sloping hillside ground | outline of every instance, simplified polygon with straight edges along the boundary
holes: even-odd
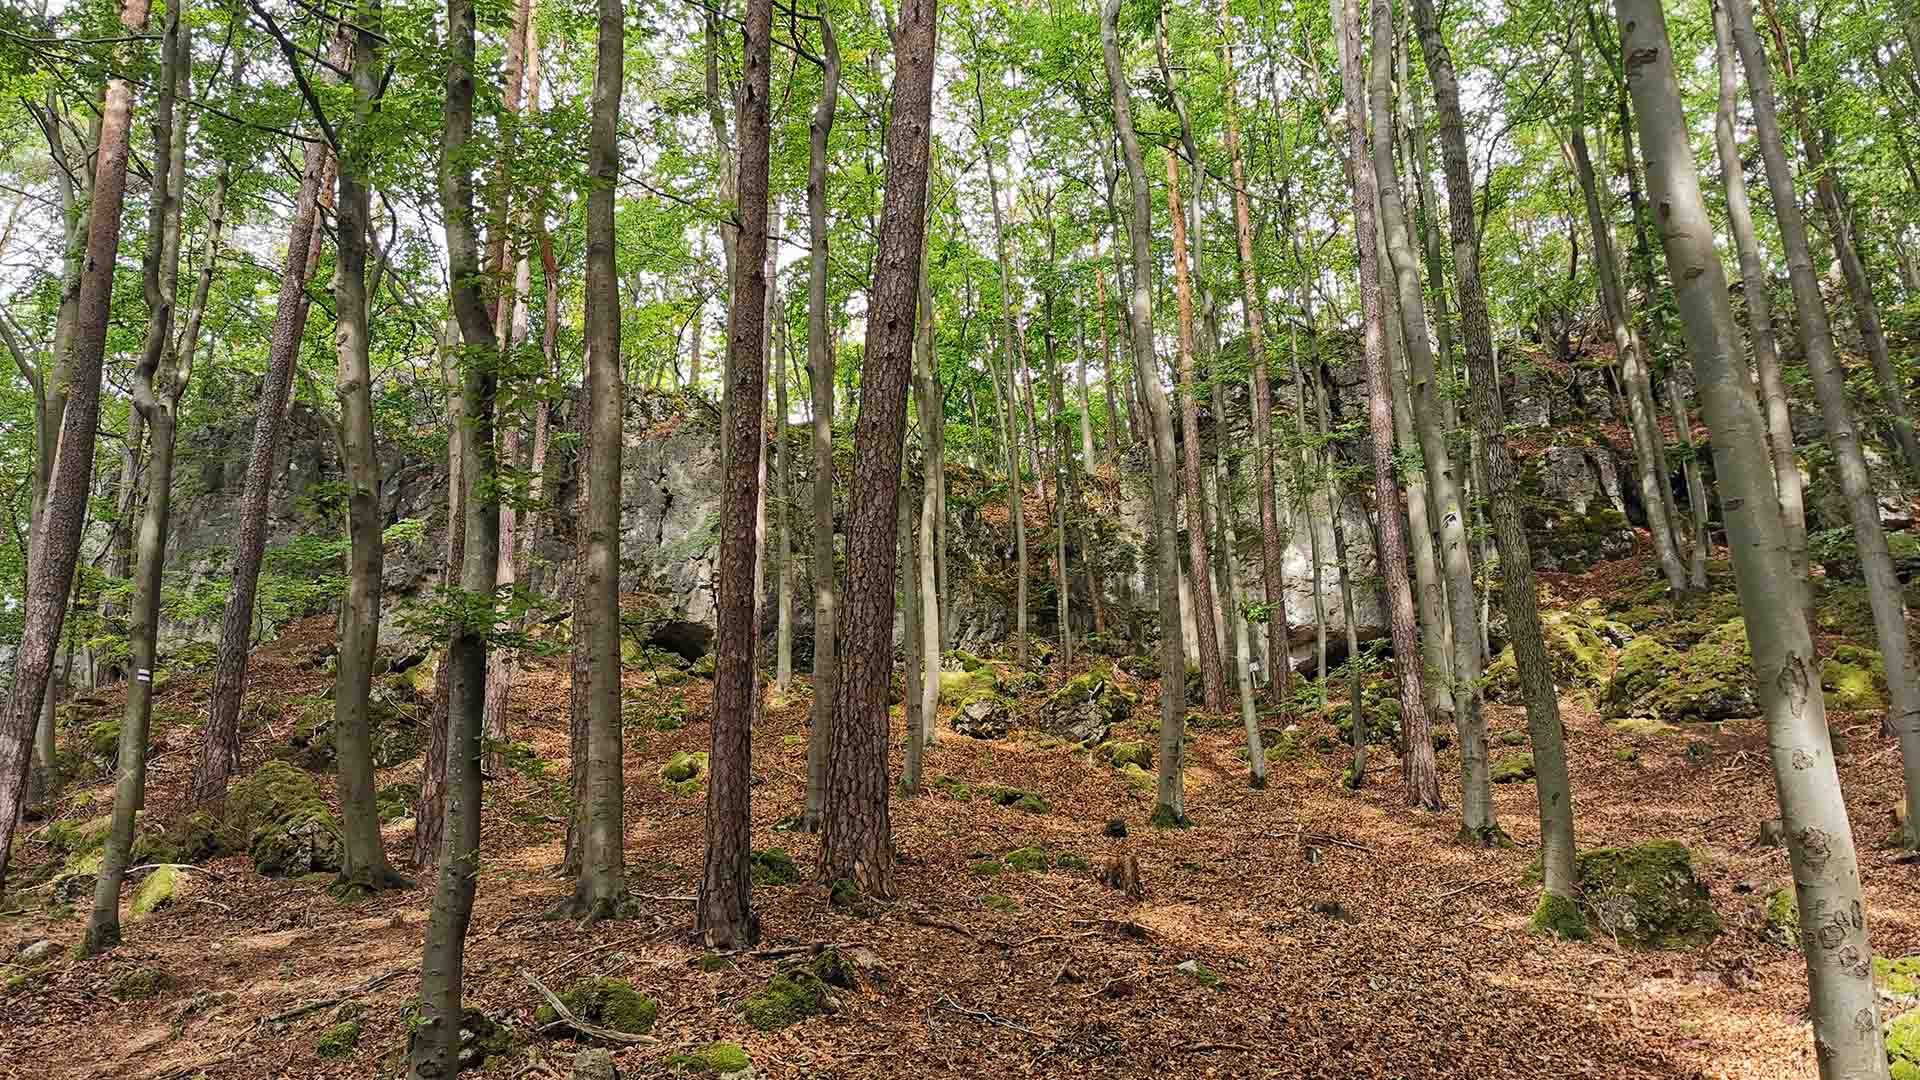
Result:
[[[586,929],[541,918],[559,895],[567,739],[565,663],[533,665],[515,691],[514,751],[489,789],[479,898],[468,942],[467,1000],[497,1024],[485,1076],[567,1076],[578,1044],[537,1029],[535,980],[560,991],[587,977],[619,977],[658,1004],[646,1041],[614,1048],[625,1076],[666,1075],[669,1060],[718,1042],[739,1044],[761,1077],[1189,1076],[1276,1077],[1814,1077],[1801,960],[1765,934],[1767,897],[1789,879],[1785,851],[1755,841],[1775,805],[1760,722],[1610,721],[1623,647],[1607,640],[1600,655],[1575,657],[1565,706],[1582,849],[1666,839],[1685,844],[1722,928],[1707,942],[1673,950],[1638,950],[1603,928],[1588,942],[1555,942],[1531,933],[1534,790],[1524,779],[1496,788],[1512,848],[1485,852],[1455,843],[1456,816],[1405,810],[1390,748],[1377,747],[1362,791],[1339,786],[1348,751],[1314,710],[1266,720],[1277,742],[1268,789],[1249,790],[1236,724],[1196,731],[1186,776],[1191,829],[1158,833],[1146,825],[1151,796],[1089,750],[1018,728],[997,741],[956,735],[947,706],[925,796],[894,802],[899,900],[863,913],[836,912],[809,874],[816,841],[779,827],[802,803],[806,692],[769,708],[754,741],[754,847],[791,853],[801,880],[755,888],[765,938],[758,952],[717,958],[690,943],[691,897],[701,870],[704,785],[661,778],[672,754],[706,749],[709,684],[697,675],[633,665],[627,674],[627,858],[639,916]],[[128,921],[125,943],[98,960],[71,960],[91,892],[69,882],[86,823],[110,805],[105,779],[71,787],[26,838],[0,923],[0,1077],[393,1076],[406,1035],[430,885],[346,905],[328,895],[328,875],[264,878],[244,853],[217,857],[178,877],[171,903]],[[1898,754],[1870,711],[1834,717],[1877,949],[1892,957],[1920,953],[1920,868],[1882,847],[1899,793]],[[277,754],[312,765],[310,710],[327,685],[325,619],[292,626],[255,657],[247,770]],[[178,672],[162,687],[146,828],[157,845],[178,834],[206,675]],[[1610,596],[1605,632],[1646,638],[1700,618],[1644,599],[1645,564],[1628,560],[1548,584],[1563,618],[1586,596]],[[828,1012],[769,1032],[751,1026],[741,1004],[778,974],[814,965],[814,945],[836,947],[849,985],[827,987]],[[1120,673],[1112,682],[1138,699],[1113,738],[1152,743],[1153,685]],[[1514,704],[1489,707],[1499,755],[1524,752],[1524,720]],[[1110,858],[1137,857],[1145,896],[1135,899],[1099,880]],[[85,725],[120,708],[116,693],[78,702],[64,738],[84,743]],[[1822,622],[1826,649],[1861,631],[1836,593]],[[1017,716],[1033,721],[1068,672],[1047,671],[1047,688],[1018,698]],[[383,786],[417,777],[417,755],[381,773]],[[410,823],[389,825],[390,852],[403,859]],[[18,950],[45,939],[62,949],[31,963]],[[1040,797],[998,806],[993,784]],[[1441,751],[1443,776],[1457,775],[1457,753]]]

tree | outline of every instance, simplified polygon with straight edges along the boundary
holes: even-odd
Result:
[[[1135,374],[1151,425],[1152,524],[1156,554],[1155,575],[1160,631],[1160,740],[1154,823],[1169,826],[1185,824],[1183,751],[1185,661],[1180,629],[1178,528],[1175,515],[1174,442],[1171,415],[1153,351],[1151,279],[1152,269],[1150,192],[1139,141],[1133,123],[1128,80],[1122,56],[1117,19],[1123,0],[1105,0],[1101,14],[1101,42],[1113,109],[1113,122],[1126,168],[1132,199],[1127,225],[1133,273],[1129,317]]]
[[[715,618],[717,628],[705,861],[697,906],[697,930],[711,949],[748,947],[759,938],[758,920],[751,910],[750,837],[751,725],[757,709],[756,677],[757,621],[755,510],[760,490],[759,451],[763,442],[769,191],[770,53],[771,0],[749,0],[743,27],[744,63],[738,106],[737,227],[734,231],[723,441],[725,464]]]
[[[1784,526],[1775,500],[1764,427],[1752,391],[1689,141],[1666,22],[1659,0],[1616,0],[1616,16],[1636,114],[1649,164],[1649,183],[1689,349],[1693,355],[1713,444],[1726,527],[1756,675],[1802,923],[1801,946],[1807,964],[1814,1035],[1822,1078],[1888,1076],[1871,973],[1871,956],[1853,840],[1830,747],[1812,643],[1786,556]],[[1751,81],[1764,68],[1744,0],[1734,0],[1733,16]]]
[[[65,620],[87,506],[100,408],[100,389],[126,183],[134,93],[129,78],[112,78],[107,82],[100,132],[95,142],[95,168],[88,213],[86,256],[73,315],[73,351],[67,370],[67,401],[62,411],[59,441],[45,487],[46,499],[30,548],[23,625],[14,663],[13,690],[0,717],[0,879],[3,883],[15,828],[21,818],[35,730]],[[120,23],[133,35],[144,34],[149,15],[149,0],[121,0]]]
[[[862,407],[856,422],[849,520],[846,606],[828,788],[828,812],[821,843],[819,873],[822,881],[846,882],[863,894],[884,898],[893,896],[893,854],[888,801],[889,699],[894,618],[894,522],[897,510],[921,263],[924,256],[927,190],[932,158],[931,112],[937,21],[936,0],[902,0],[894,33],[895,57],[892,112],[886,132],[886,178],[862,368]]]
[[[1900,740],[1909,812],[1904,840],[1909,848],[1920,848],[1920,827],[1910,810],[1920,806],[1920,687],[1909,647],[1906,606],[1881,521],[1877,495],[1868,473],[1835,347],[1828,310],[1814,268],[1804,215],[1797,202],[1795,179],[1780,128],[1769,60],[1753,25],[1750,0],[1725,0],[1732,40],[1737,42],[1750,89],[1755,125],[1787,261],[1803,350],[1823,414],[1858,553],[1877,638],[1885,662],[1893,724]],[[1803,584],[1793,591],[1803,603],[1807,592]]]
[[[1375,489],[1379,560],[1386,582],[1389,621],[1399,682],[1404,750],[1402,760],[1403,776],[1412,805],[1436,810],[1441,804],[1429,725],[1404,534],[1400,516],[1401,496],[1394,453],[1394,426],[1386,344],[1386,327],[1379,287],[1375,215],[1376,186],[1368,163],[1358,0],[1345,0],[1340,32],[1344,41],[1343,78],[1349,139],[1349,160],[1362,307],[1366,315],[1364,340]],[[1390,34],[1389,27],[1376,26],[1375,34]]]
[[[813,685],[808,746],[806,803],[802,823],[808,832],[820,830],[836,690],[836,545],[834,528],[832,431],[834,406],[834,362],[828,332],[827,294],[829,249],[826,187],[828,143],[837,108],[841,60],[832,20],[823,5],[820,18],[822,84],[810,127],[807,193],[810,243],[808,281],[808,348],[813,458],[812,516],[814,525],[811,573],[815,589]]]
[[[177,354],[171,346],[181,244],[187,137],[184,124],[175,129],[177,101],[190,92],[191,41],[177,2],[170,8],[161,38],[162,61],[154,114],[154,161],[165,166],[153,170],[143,284],[150,316],[134,383],[134,406],[152,428],[152,446],[147,464],[147,501],[140,525],[138,575],[129,614],[130,661],[134,666],[120,735],[112,817],[95,883],[94,903],[80,950],[91,956],[120,942],[119,898],[132,846],[137,813],[143,808],[162,575],[169,520],[177,408],[189,375],[221,231],[228,172],[223,165],[211,205],[209,250],[191,306],[184,345]]]
[[[410,1031],[408,1052],[410,1080],[435,1080],[456,1075],[461,1044],[464,947],[477,887],[482,795],[481,750],[488,644],[496,613],[493,598],[499,543],[498,471],[494,440],[498,350],[490,316],[480,289],[481,259],[474,221],[473,183],[467,146],[473,135],[475,88],[475,14],[472,0],[447,0],[448,63],[439,168],[441,210],[445,223],[451,306],[466,346],[461,356],[462,423],[455,433],[466,488],[463,562],[459,590],[452,598],[448,652],[449,696],[444,832],[421,964],[420,1023]]]

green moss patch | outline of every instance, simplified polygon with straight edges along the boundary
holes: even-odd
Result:
[[[1849,644],[1841,644],[1822,662],[1821,683],[1827,711],[1875,711],[1886,708],[1887,679],[1883,658],[1879,651]]]
[[[1765,938],[1777,945],[1798,950],[1800,946],[1800,924],[1796,890],[1793,886],[1789,885],[1776,889],[1768,895],[1763,912],[1762,933]]]
[[[700,1075],[726,1076],[751,1070],[751,1060],[743,1047],[736,1043],[715,1042],[692,1052],[669,1057],[666,1064],[670,1071]]]
[[[174,986],[176,981],[167,971],[154,967],[138,967],[122,973],[114,978],[108,985],[108,991],[111,996],[122,1001],[143,1000],[154,998]]]
[[[1544,891],[1530,919],[1529,927],[1534,932],[1566,940],[1585,940],[1588,936],[1586,922],[1576,902],[1558,894]]]
[[[1873,961],[1873,977],[1876,985],[1889,994],[1906,997],[1920,996],[1920,954],[1897,958],[1875,957]]]
[[[1556,686],[1562,694],[1596,690],[1605,684],[1614,667],[1615,655],[1613,639],[1622,637],[1624,629],[1609,621],[1581,610],[1543,613],[1542,625],[1551,671]],[[1517,704],[1521,699],[1520,682],[1513,647],[1509,644],[1485,670],[1487,700]]]
[[[1687,947],[1711,940],[1720,930],[1720,921],[1712,906],[1706,886],[1695,877],[1688,848],[1674,841],[1652,841],[1627,847],[1594,849],[1578,856],[1575,867],[1582,892],[1580,904],[1591,925],[1622,942],[1644,948],[1667,949]]]
[[[995,785],[983,789],[983,793],[996,805],[1015,809],[1031,814],[1046,814],[1050,808],[1044,798],[1037,793],[1009,786]]]
[[[773,1031],[825,1012],[827,1007],[827,991],[820,979],[807,970],[774,975],[762,989],[742,999],[738,1007],[747,1023],[758,1031]]]
[[[1637,717],[1666,723],[1711,722],[1759,716],[1758,692],[1743,618],[1734,617],[1719,623],[1682,653],[1663,642],[1640,638],[1628,645],[1609,685],[1602,712],[1610,718]]]
[[[337,1058],[347,1056],[358,1043],[361,1032],[361,1023],[357,1020],[347,1020],[328,1027],[322,1034],[316,1044],[315,1053],[322,1058]]]
[[[798,866],[788,852],[781,848],[772,848],[762,851],[754,851],[750,857],[750,869],[752,884],[756,886],[777,886],[791,884],[800,880],[803,876]]]
[[[1535,763],[1532,753],[1520,753],[1501,756],[1491,764],[1489,774],[1491,781],[1496,784],[1524,782],[1533,779],[1535,775]]]
[[[999,680],[992,668],[983,665],[959,671],[943,671],[939,673],[939,700],[941,705],[959,705],[969,697],[981,693],[993,693],[999,689]]]
[[[173,903],[183,872],[175,866],[162,866],[150,872],[135,891],[131,905],[132,914],[139,916],[150,914]]]
[[[645,1034],[651,1029],[658,1015],[659,1005],[654,999],[638,992],[627,980],[616,978],[582,979],[557,995],[577,1020],[628,1034]],[[536,1008],[535,1023],[543,1029],[564,1022],[556,1009],[544,1001]]]
[[[1153,764],[1153,750],[1147,743],[1139,741],[1111,741],[1098,746],[1094,753],[1095,759],[1115,769],[1123,769],[1129,765],[1145,768],[1151,768]]]
[[[1195,960],[1189,960],[1176,965],[1175,971],[1186,976],[1206,989],[1218,991],[1225,986],[1225,980],[1212,970]]]
[[[989,894],[982,897],[982,903],[991,910],[1004,913],[1014,912],[1020,910],[1020,904],[1011,897],[997,894]]]
[[[1031,872],[1046,871],[1052,864],[1052,856],[1042,847],[1024,847],[1008,852],[1002,857],[1002,861],[1008,866],[1016,870]]]
[[[1886,1027],[1886,1045],[1892,1080],[1920,1080],[1920,1009],[1913,1009],[1892,1020]]]

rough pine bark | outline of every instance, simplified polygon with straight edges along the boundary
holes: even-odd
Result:
[[[1688,345],[1695,359],[1709,425],[1736,580],[1750,640],[1801,919],[1801,948],[1808,970],[1813,1032],[1820,1073],[1825,1080],[1889,1075],[1869,962],[1872,956],[1853,841],[1828,735],[1812,643],[1786,556],[1782,521],[1776,504],[1764,428],[1753,394],[1689,140],[1666,22],[1659,0],[1616,0],[1616,15],[1662,241],[1672,275]],[[1745,0],[1733,0],[1733,16],[1750,80],[1764,70]]]
[[[75,312],[73,346],[58,448],[46,488],[47,497],[38,531],[29,547],[26,596],[10,694],[0,718],[0,879],[3,883],[12,838],[21,815],[34,734],[63,627],[86,513],[98,422],[101,379],[124,200],[134,94],[131,81],[119,77],[108,81],[100,136],[97,141],[85,263]],[[148,20],[148,0],[124,0],[119,11],[122,25],[133,34],[143,33]]]
[[[1103,57],[1114,109],[1114,124],[1128,176],[1132,201],[1127,221],[1133,271],[1129,319],[1135,376],[1150,423],[1152,502],[1160,640],[1160,700],[1161,726],[1154,823],[1165,826],[1185,825],[1184,776],[1185,663],[1179,597],[1180,559],[1175,502],[1174,440],[1171,415],[1153,351],[1151,283],[1153,279],[1150,188],[1133,119],[1118,27],[1121,0],[1105,0],[1101,14]]]
[[[819,872],[823,881],[848,883],[862,894],[884,898],[893,896],[893,852],[888,801],[889,701],[894,617],[894,538],[890,526],[896,517],[920,273],[925,244],[927,191],[931,162],[931,111],[937,19],[935,0],[902,0],[895,32],[893,107],[886,134],[886,178],[861,376],[862,404],[856,424],[848,538],[847,602],[828,786],[828,816],[822,835]]]
[[[763,436],[769,194],[770,54],[771,0],[748,0],[743,28],[744,60],[738,105],[738,203],[727,355],[723,449],[725,456],[716,610],[716,651],[704,868],[696,906],[697,931],[711,949],[743,949],[758,940],[759,925],[750,903],[750,838],[751,724],[756,711],[757,596],[754,589],[756,558],[756,514],[760,485],[759,455]]]
[[[1732,38],[1738,44],[1751,94],[1754,120],[1787,262],[1803,349],[1825,419],[1860,558],[1878,641],[1886,664],[1892,720],[1900,743],[1909,811],[1904,842],[1909,848],[1920,848],[1920,826],[1913,811],[1920,808],[1920,694],[1909,646],[1903,590],[1895,574],[1838,361],[1829,314],[1813,264],[1805,217],[1796,199],[1795,179],[1780,128],[1770,65],[1763,45],[1753,25],[1750,0],[1726,0]]]
[[[1402,769],[1409,802],[1422,808],[1437,809],[1441,803],[1432,745],[1411,584],[1407,571],[1407,547],[1401,519],[1401,496],[1394,453],[1394,424],[1376,246],[1375,184],[1368,157],[1358,0],[1344,0],[1341,32],[1346,43],[1343,71],[1361,301],[1365,316],[1364,344],[1376,506],[1379,561],[1386,585],[1389,621],[1399,682],[1403,740]]]

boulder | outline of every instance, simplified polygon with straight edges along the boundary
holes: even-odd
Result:
[[[42,939],[26,945],[17,955],[18,963],[25,965],[36,965],[51,959],[60,952],[59,944],[49,939]]]
[[[1714,722],[1760,716],[1758,692],[1743,618],[1733,618],[1719,624],[1690,647],[1679,653],[1659,642],[1649,644],[1642,638],[1630,644],[1609,687],[1604,711],[1611,717],[1640,717],[1668,723]]]
[[[1125,720],[1138,700],[1117,684],[1112,669],[1097,666],[1070,680],[1043,701],[1036,714],[1045,730],[1061,733],[1075,742],[1084,743],[1102,741],[1112,726]]]
[[[1608,620],[1578,610],[1543,613],[1542,626],[1555,685],[1563,693],[1597,689],[1605,683],[1614,665],[1614,639],[1626,636],[1625,628]],[[1486,696],[1489,701],[1516,704],[1523,700],[1513,647],[1509,643],[1486,669]]]
[[[998,739],[1004,737],[1011,727],[1014,714],[1012,703],[1007,699],[991,692],[973,694],[963,702],[951,724],[956,733],[978,739]]]
[[[827,1011],[828,997],[825,985],[810,970],[799,970],[772,976],[763,988],[741,1000],[739,1008],[745,1021],[754,1029],[764,1032],[780,1029]]]
[[[1115,769],[1123,769],[1130,765],[1145,769],[1151,768],[1153,764],[1153,750],[1146,742],[1132,741],[1112,741],[1099,745],[1094,752],[1095,759]]]
[[[960,671],[940,671],[939,676],[939,700],[942,705],[959,705],[969,697],[984,693],[993,693],[999,689],[999,680],[992,668],[983,666]]]
[[[1795,888],[1791,884],[1774,890],[1768,895],[1762,914],[1762,936],[1775,945],[1796,950],[1800,949],[1800,921]]]
[[[638,992],[627,980],[616,978],[591,978],[578,981],[557,996],[576,1020],[627,1034],[640,1035],[650,1031],[658,1015],[659,1007],[655,1000]],[[558,1010],[543,1001],[535,1010],[535,1023],[543,1030],[570,1031]]]
[[[184,872],[175,866],[163,865],[150,872],[135,891],[131,905],[132,915],[139,916],[150,914],[173,903]]]
[[[1576,872],[1582,893],[1579,904],[1593,926],[1624,943],[1650,949],[1682,948],[1706,942],[1718,934],[1721,923],[1711,904],[1707,889],[1694,875],[1688,849],[1676,841],[1651,841],[1627,847],[1594,849],[1577,856]]]
[[[660,769],[662,779],[673,784],[687,784],[694,783],[706,775],[710,755],[706,752],[675,751]]]
[[[1489,771],[1491,782],[1498,784],[1522,782],[1533,779],[1535,775],[1535,763],[1532,753],[1505,754],[1493,762]]]

